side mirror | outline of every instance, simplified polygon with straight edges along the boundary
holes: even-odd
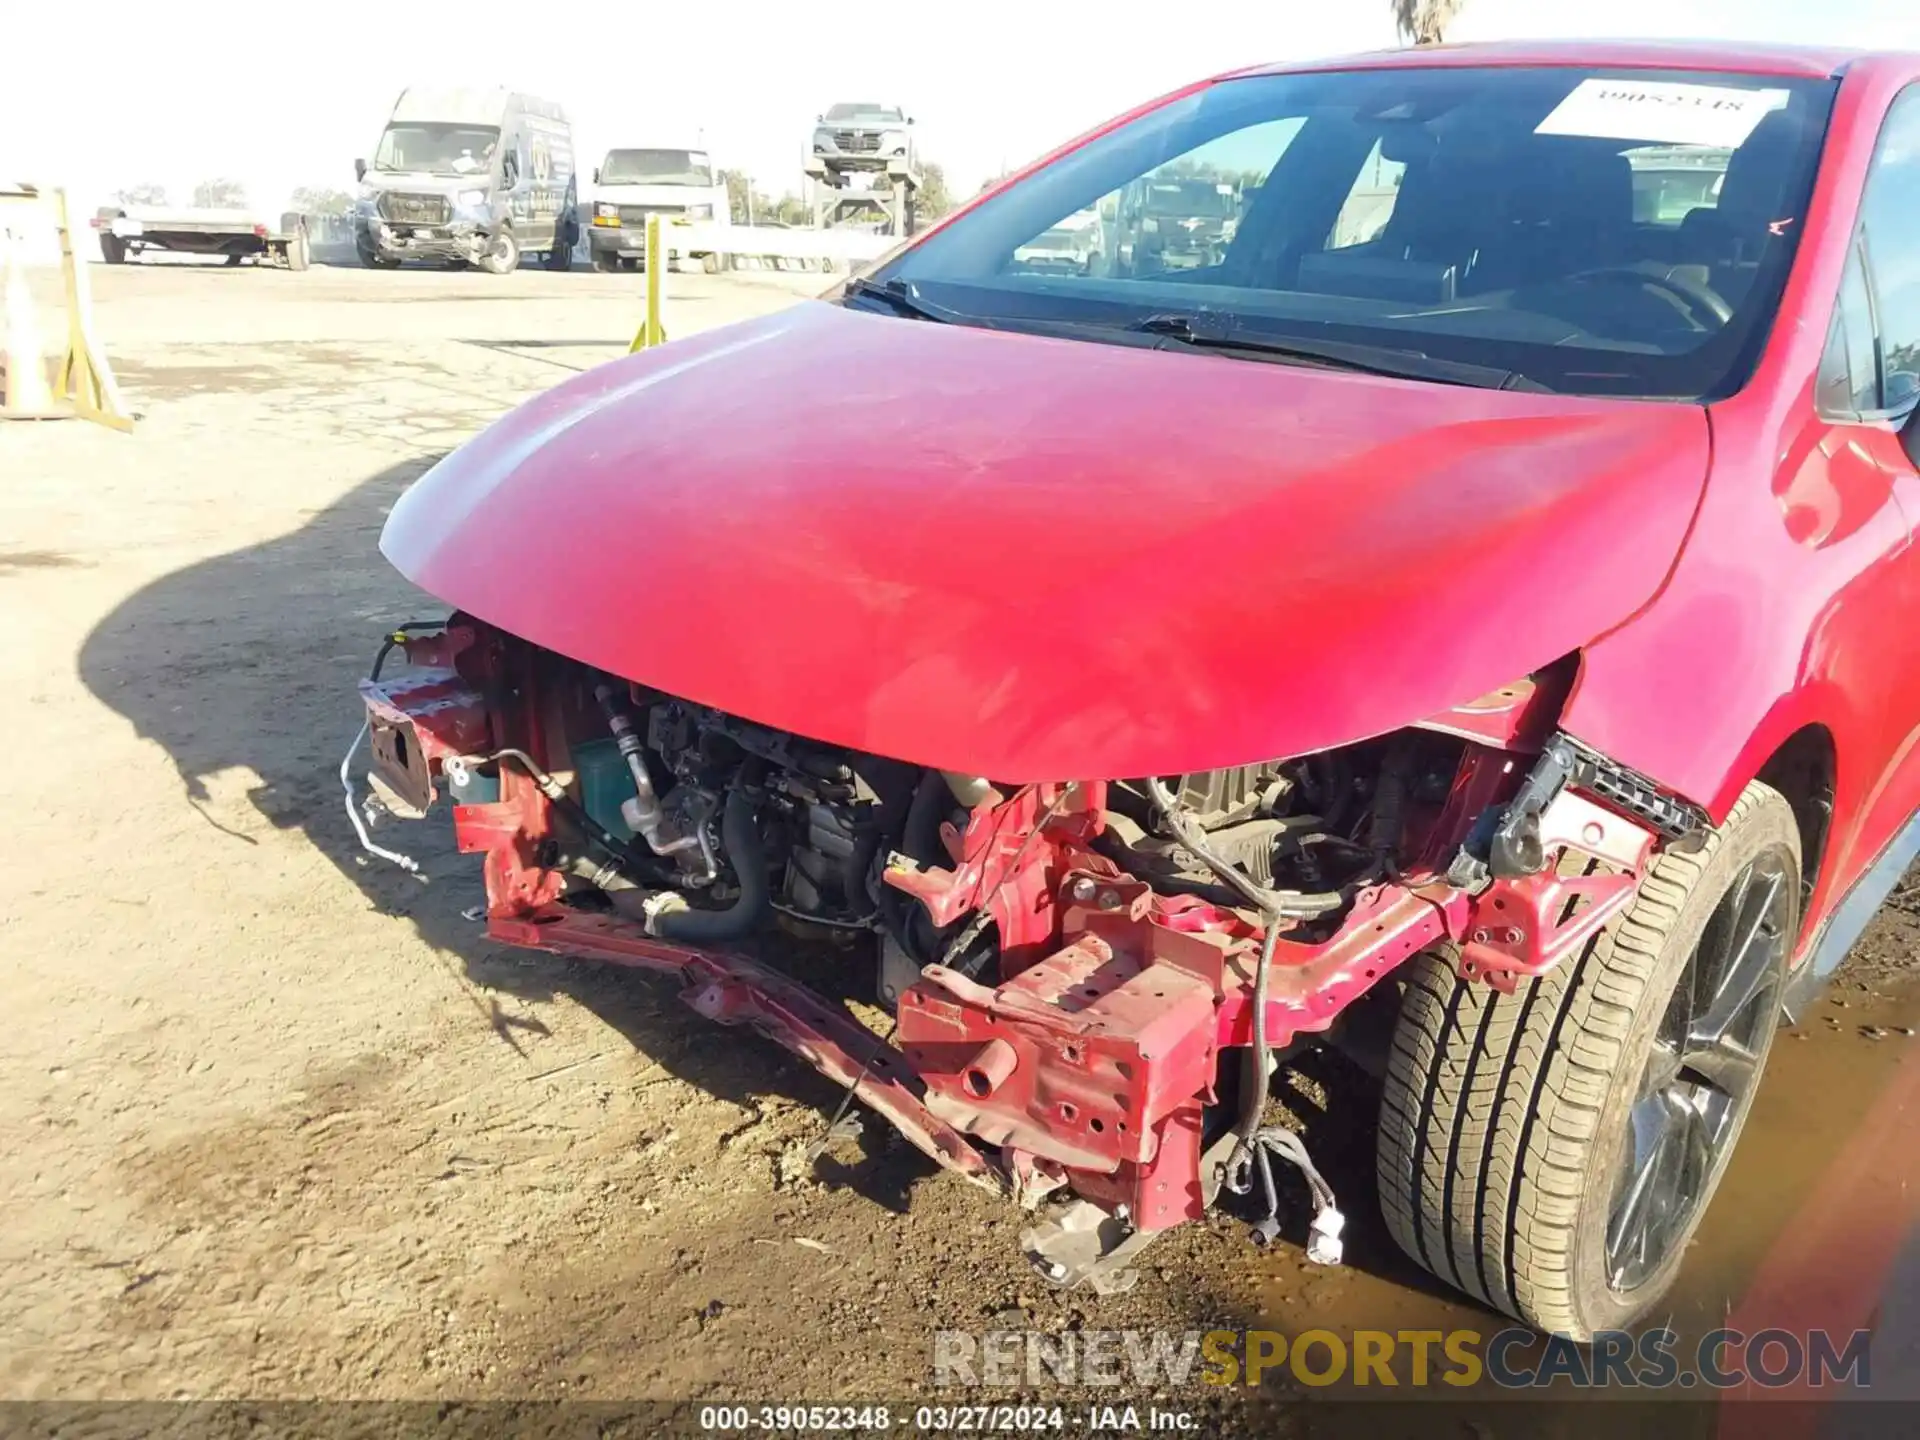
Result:
[[[1905,370],[1890,370],[1885,379],[1886,403],[1888,410],[1899,411],[1920,403],[1920,372]]]
[[[363,181],[367,170],[367,165],[365,159],[355,159],[353,165],[356,181]]]
[[[598,186],[601,182],[601,171],[599,167],[595,167],[591,174],[592,182]]]
[[[824,113],[816,114],[816,123],[824,123],[825,119]]]
[[[915,122],[913,117],[909,116],[906,120],[906,124],[911,127]]]

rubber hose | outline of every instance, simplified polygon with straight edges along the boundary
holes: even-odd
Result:
[[[739,880],[739,895],[731,906],[721,910],[667,910],[657,916],[653,928],[661,938],[698,944],[717,944],[741,939],[767,922],[772,910],[764,848],[757,827],[752,801],[742,788],[734,788],[728,795],[722,818],[721,833],[722,847]]]

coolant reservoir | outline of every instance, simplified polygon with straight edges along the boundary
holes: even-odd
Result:
[[[621,803],[637,798],[632,777],[615,741],[608,738],[575,744],[571,748],[572,761],[578,778],[581,803],[587,814],[619,840],[631,839],[634,833],[622,815]]]

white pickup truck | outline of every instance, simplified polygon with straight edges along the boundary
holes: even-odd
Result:
[[[306,270],[311,260],[304,218],[291,212],[282,216],[277,230],[250,210],[214,208],[129,205],[102,206],[90,223],[98,235],[103,259],[109,264],[122,264],[146,248],[222,257],[230,267],[251,258],[259,262],[283,264],[290,270]]]

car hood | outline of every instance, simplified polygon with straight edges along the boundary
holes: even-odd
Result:
[[[601,366],[516,409],[436,465],[395,504],[380,543],[403,575],[447,604],[550,649],[661,690],[825,742],[1009,782],[1177,773],[1303,753],[1379,734],[1479,696],[1573,651],[1647,602],[1665,578],[1696,506],[1708,466],[1707,418],[1701,408],[1492,391],[943,325],[812,303]]]

